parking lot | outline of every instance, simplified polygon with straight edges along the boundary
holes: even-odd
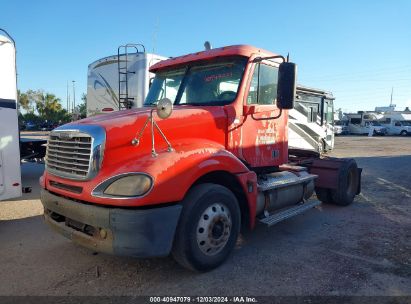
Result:
[[[345,136],[336,138],[336,148],[330,155],[341,157],[354,157],[363,169],[362,193],[350,207],[323,206],[269,228],[258,224],[256,230],[242,236],[234,253],[225,264],[212,272],[201,274],[190,272],[182,268],[170,258],[138,259],[97,254],[77,246],[49,229],[42,221],[42,208],[39,198],[38,178],[44,168],[42,164],[26,163],[22,164],[23,186],[33,186],[33,192],[13,201],[0,202],[0,295],[231,295],[411,295],[411,137],[365,137]]]

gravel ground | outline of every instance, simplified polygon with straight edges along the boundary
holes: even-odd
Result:
[[[22,165],[24,186],[33,186],[33,193],[24,195],[20,200],[0,202],[0,295],[234,295],[411,295],[411,181],[409,167],[411,163],[411,138],[389,137],[347,137],[336,138],[336,148],[332,154],[341,157],[355,157],[363,171],[362,193],[351,206],[345,208],[325,205],[269,228],[259,225],[256,230],[243,236],[233,254],[224,265],[214,271],[203,274],[192,273],[182,268],[169,258],[143,260],[97,254],[75,245],[61,236],[54,233],[44,224],[41,216],[42,210],[39,200],[38,177],[44,169],[43,165],[28,163]]]

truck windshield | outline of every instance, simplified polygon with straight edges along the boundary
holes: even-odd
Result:
[[[168,98],[176,105],[223,105],[231,103],[236,98],[238,89],[247,63],[247,58],[239,57],[234,58],[227,58],[213,61],[212,63],[206,62],[200,65],[196,64],[189,65],[182,69],[169,70],[164,72],[158,72],[155,77],[145,101],[144,105],[148,106],[164,98]]]

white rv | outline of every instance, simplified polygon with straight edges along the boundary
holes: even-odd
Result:
[[[22,195],[20,162],[19,139],[18,119],[17,108],[17,95],[16,72],[16,53],[14,41],[5,30],[0,29],[0,200],[3,200],[18,197]]]
[[[344,121],[345,119],[348,123],[349,134],[363,135],[370,134],[370,129],[373,135],[387,135],[387,129],[378,121],[384,116],[378,113],[372,112],[359,112],[357,113],[353,113],[345,114]]]
[[[135,44],[127,44],[118,48],[118,54],[100,59],[92,63],[88,67],[87,106],[87,116],[91,116],[124,109],[135,108],[142,107],[145,98],[149,88],[150,82],[155,75],[149,72],[149,68],[156,63],[167,58],[162,56],[151,54],[145,52],[144,46]]]
[[[310,88],[299,85],[297,88],[297,98],[294,104],[294,109],[289,111],[289,146],[291,150],[295,149],[299,149],[315,151],[320,153],[332,150],[334,146],[334,111],[333,104],[334,98],[331,93],[322,90]]]
[[[383,118],[381,120],[380,118],[380,122],[387,130],[387,134],[392,135],[411,135],[411,112],[392,112],[390,113],[384,114]]]

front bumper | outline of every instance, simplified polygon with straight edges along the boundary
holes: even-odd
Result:
[[[126,209],[111,207],[102,207],[74,201],[54,194],[42,188],[41,195],[41,200],[45,210],[44,215],[46,222],[56,231],[80,245],[95,251],[118,255],[141,257],[149,257],[166,256],[170,253],[175,232],[182,206],[176,205],[147,209]]]

